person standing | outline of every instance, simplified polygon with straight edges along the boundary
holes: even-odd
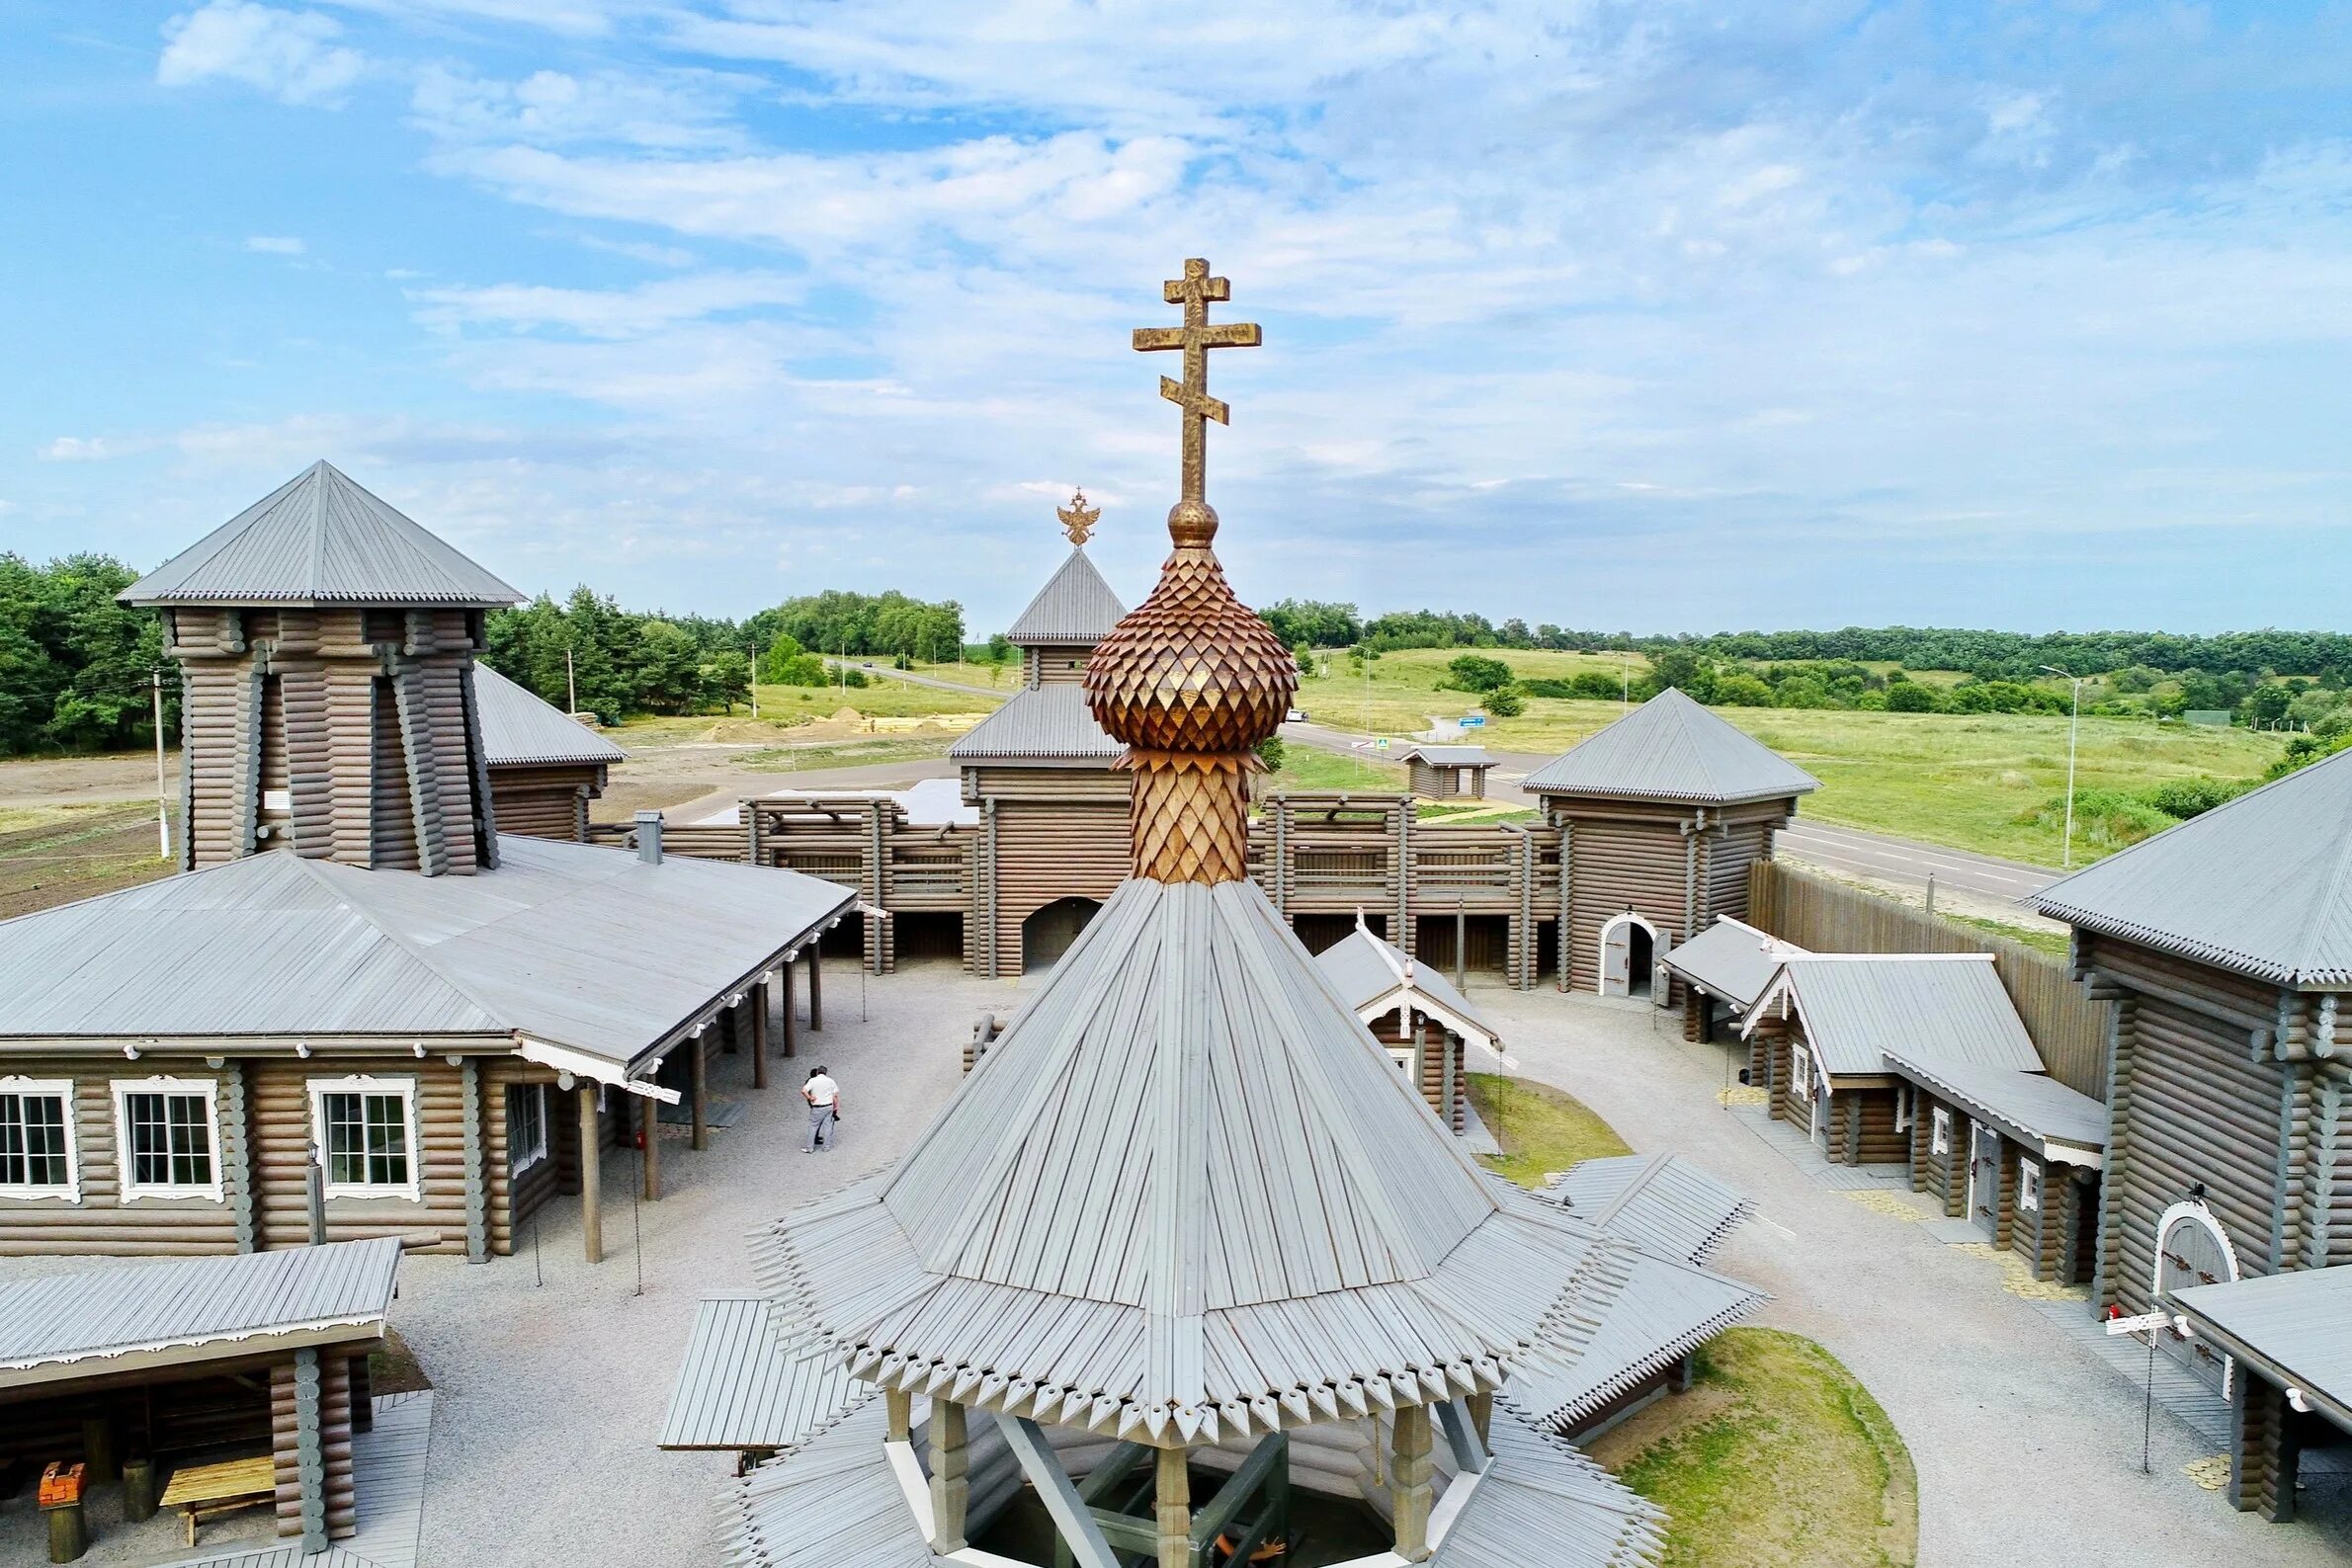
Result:
[[[803,1152],[821,1152],[833,1141],[840,1109],[840,1092],[838,1084],[829,1075],[826,1068],[820,1064],[811,1071],[801,1091],[810,1113],[808,1145]]]

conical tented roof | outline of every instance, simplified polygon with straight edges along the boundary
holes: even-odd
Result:
[[[1073,545],[1066,559],[1007,631],[1007,640],[1017,645],[1097,643],[1110,632],[1127,611],[1081,547]]]
[[[2035,900],[2042,914],[2280,984],[2334,988],[2352,984],[2352,751],[2307,766],[2045,887]]]
[[[518,603],[525,596],[327,463],[320,460],[123,592],[122,602],[142,605],[308,605],[339,604],[489,608]]]
[[[985,1071],[949,1109],[889,1181],[886,1198],[930,1270],[1182,1314],[1426,1277],[1496,1205],[1480,1174],[1340,1000],[1254,884],[1129,883],[1100,913],[1052,981],[987,1054]]]
[[[1528,777],[1521,787],[1533,793],[1558,793],[1717,805],[1797,795],[1818,788],[1821,783],[1673,687],[1667,688],[1637,709],[1600,730]]]

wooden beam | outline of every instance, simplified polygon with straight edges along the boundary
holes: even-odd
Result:
[[[796,1056],[797,1038],[797,1027],[795,1017],[795,997],[794,970],[789,960],[779,970],[781,985],[781,1055],[788,1059]]]
[[[689,1043],[691,1132],[690,1147],[699,1152],[708,1147],[708,1032],[693,1037]]]
[[[489,1193],[484,1133],[484,1099],[478,1057],[464,1056],[460,1065],[466,1258],[469,1264],[487,1263],[489,1254],[488,1223]]]
[[[659,1136],[659,1102],[651,1097],[631,1097],[636,1099],[639,1110],[637,1132],[640,1139],[642,1180],[641,1195],[646,1201],[658,1200],[661,1195]]]
[[[820,952],[822,937],[812,936],[807,949],[807,970],[809,1027],[810,1032],[819,1032],[823,1030],[822,1013]]]
[[[591,1264],[601,1263],[604,1255],[602,1238],[600,1177],[601,1121],[597,1105],[598,1084],[583,1080],[576,1087],[580,1149],[578,1162],[581,1188],[583,1244],[586,1261]]]
[[[1081,1568],[1123,1568],[1088,1505],[1082,1499],[1035,1421],[996,1414],[995,1419],[1023,1471],[1033,1485],[1062,1538],[1068,1544]],[[934,1542],[934,1551],[944,1549]]]
[[[1489,1461],[1483,1437],[1463,1399],[1456,1399],[1437,1406],[1437,1414],[1455,1457],[1458,1471],[1468,1474],[1482,1473]]]
[[[1408,1562],[1423,1562],[1433,1555],[1428,1536],[1434,1497],[1431,1423],[1427,1406],[1399,1406],[1393,1414],[1392,1523],[1395,1553]]]
[[[964,1549],[966,1543],[966,1515],[969,1493],[966,1407],[946,1399],[934,1399],[929,1420],[930,1476],[933,1523],[932,1550],[941,1556]],[[1117,1568],[1117,1564],[1105,1562],[1098,1568]]]
[[[768,1017],[771,1004],[768,983],[764,980],[753,987],[749,1006],[753,1087],[764,1091],[768,1086]]]
[[[296,1350],[294,1375],[296,1469],[298,1480],[298,1515],[303,1555],[322,1553],[329,1544],[326,1491],[326,1458],[321,1433],[323,1368],[318,1351],[314,1346]]]
[[[1156,1551],[1158,1568],[1190,1568],[1192,1550],[1188,1451],[1180,1447],[1158,1449],[1156,1457],[1155,1492]]]

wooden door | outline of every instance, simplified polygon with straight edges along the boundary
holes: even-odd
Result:
[[[1607,928],[1603,936],[1601,975],[1601,994],[1608,996],[1628,996],[1631,990],[1631,943],[1633,923],[1630,919],[1621,919]]]
[[[2163,1294],[2171,1290],[2234,1279],[2237,1276],[2229,1255],[2207,1217],[2196,1213],[2175,1214],[2158,1239],[2156,1307],[2170,1310]],[[2198,1338],[2184,1338],[2168,1328],[2158,1332],[2159,1342],[2185,1368],[2219,1392],[2226,1392],[2227,1358]]]
[[[1813,1131],[1815,1101],[1815,1092],[1809,1051],[1803,1041],[1792,1041],[1790,1056],[1790,1080],[1787,1093],[1787,1104],[1790,1119],[1809,1136]]]
[[[1971,1219],[1990,1237],[1997,1239],[1999,1216],[2000,1136],[1995,1130],[1973,1120],[1970,1124],[1970,1160],[1968,1190],[1968,1206]]]

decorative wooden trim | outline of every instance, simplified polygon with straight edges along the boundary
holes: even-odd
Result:
[[[294,1379],[297,1476],[299,1484],[299,1520],[303,1553],[309,1555],[323,1552],[330,1542],[326,1513],[326,1459],[322,1438],[322,1367],[318,1348],[304,1347],[295,1352]]]
[[[21,1185],[0,1185],[0,1200],[56,1201],[77,1205],[82,1201],[79,1174],[78,1119],[73,1080],[39,1080],[21,1076],[0,1076],[0,1093],[28,1097],[55,1097],[61,1101],[61,1120],[65,1143],[66,1181],[63,1187]]]
[[[418,1084],[414,1076],[350,1075],[338,1078],[312,1078],[305,1085],[310,1109],[311,1134],[320,1155],[325,1197],[393,1198],[420,1202],[423,1159],[417,1114]],[[397,1095],[402,1099],[405,1123],[404,1149],[406,1154],[408,1178],[405,1184],[337,1183],[323,1179],[331,1168],[324,1103],[327,1094]]]
[[[225,1189],[239,1253],[251,1253],[259,1248],[259,1231],[254,1193],[253,1151],[249,1120],[247,1069],[244,1059],[233,1058],[225,1061],[220,1076],[222,1102],[218,1118],[220,1153]]]
[[[114,1079],[109,1082],[114,1116],[118,1172],[118,1202],[125,1206],[141,1201],[199,1198],[215,1202],[224,1201],[224,1176],[216,1080],[155,1076],[143,1079]],[[201,1099],[204,1103],[207,1130],[207,1156],[212,1179],[203,1184],[144,1183],[138,1182],[126,1101],[133,1094],[152,1094],[168,1097]]]
[[[467,1263],[485,1263],[489,1257],[488,1210],[489,1195],[483,1122],[484,1102],[478,1057],[464,1056],[460,1063],[460,1092]]]

